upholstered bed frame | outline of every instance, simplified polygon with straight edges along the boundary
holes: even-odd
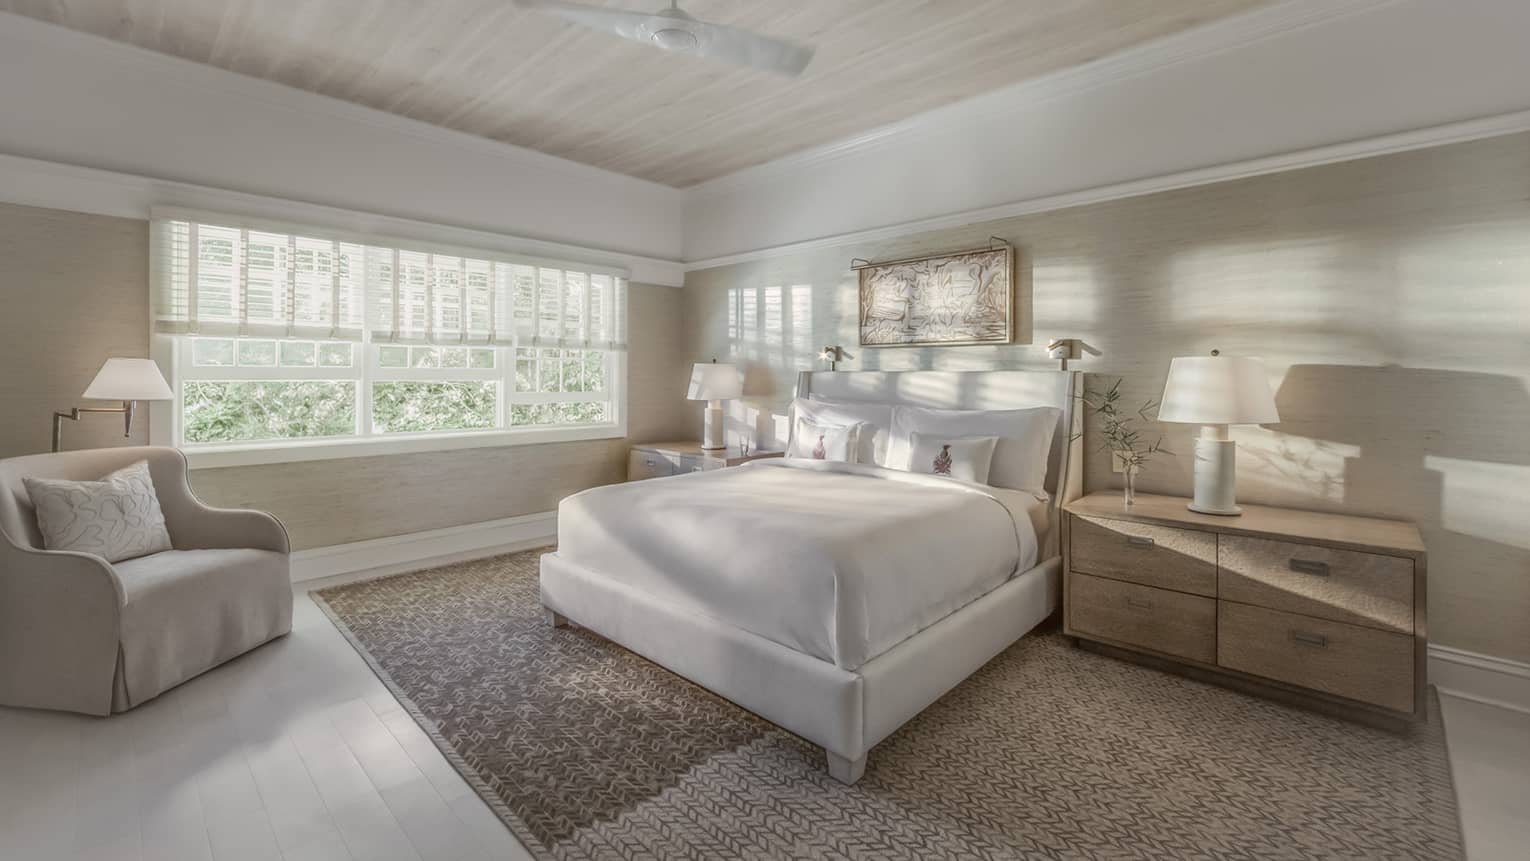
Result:
[[[832,777],[853,784],[864,773],[867,751],[1049,616],[1060,603],[1061,562],[1058,546],[1060,506],[1078,497],[1082,487],[1081,418],[1077,406],[1079,374],[1065,371],[897,372],[802,372],[797,395],[961,409],[1009,409],[1053,404],[1063,410],[1050,453],[1047,488],[1051,495],[1045,533],[1039,537],[1040,563],[851,672],[711,618],[677,609],[599,573],[571,564],[555,553],[541,557],[541,600],[554,626],[573,621],[825,748]]]

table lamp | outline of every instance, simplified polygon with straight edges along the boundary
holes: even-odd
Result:
[[[52,431],[52,452],[61,451],[62,423],[64,419],[79,420],[81,413],[124,413],[124,437],[130,436],[137,400],[173,400],[173,393],[154,360],[134,358],[109,358],[81,396],[86,399],[121,400],[121,407],[77,407],[68,412],[54,412]]]
[[[1262,360],[1254,357],[1224,357],[1214,350],[1210,356],[1172,358],[1157,417],[1159,421],[1202,425],[1195,447],[1193,500],[1187,508],[1200,514],[1237,515],[1242,511],[1235,503],[1235,442],[1229,438],[1229,425],[1274,423],[1280,420]]]
[[[691,400],[704,400],[709,403],[705,411],[702,449],[707,450],[720,450],[725,448],[724,417],[722,401],[740,397],[742,393],[742,382],[737,368],[731,364],[719,364],[714,361],[710,363],[698,363],[694,365],[687,397]]]

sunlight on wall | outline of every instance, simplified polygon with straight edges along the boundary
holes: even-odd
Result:
[[[1476,223],[1465,229],[1441,229],[1416,239],[1400,252],[1395,275],[1395,326],[1397,338],[1407,363],[1425,367],[1501,371],[1524,376],[1530,373],[1530,242],[1526,242],[1527,218],[1521,217]]]
[[[1341,236],[1304,235],[1293,238],[1264,237],[1211,244],[1177,251],[1169,258],[1166,307],[1170,322],[1177,328],[1215,332],[1224,353],[1254,353],[1269,358],[1274,347],[1287,356],[1321,355],[1339,363],[1374,361],[1380,353],[1389,304],[1380,300],[1389,290],[1391,273],[1375,266],[1374,251],[1361,242]]]
[[[1275,504],[1311,504],[1317,500],[1336,506],[1345,500],[1347,461],[1361,456],[1361,446],[1308,438],[1258,426],[1233,428],[1232,436],[1237,442],[1237,472],[1241,493]],[[1182,465],[1187,478],[1192,474],[1193,456]]]
[[[1527,529],[1523,513],[1524,502],[1530,495],[1530,465],[1491,463],[1428,455],[1425,459],[1426,468],[1437,471],[1443,476],[1441,524],[1445,529],[1523,549],[1530,549],[1530,533]]]

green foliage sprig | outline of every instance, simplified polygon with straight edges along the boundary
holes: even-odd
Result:
[[[1086,406],[1098,421],[1103,442],[1102,450],[1120,459],[1125,468],[1134,472],[1139,471],[1153,455],[1160,453],[1174,455],[1162,445],[1163,439],[1161,435],[1148,444],[1136,423],[1154,421],[1149,414],[1159,403],[1150,399],[1142,404],[1133,414],[1123,412],[1121,405],[1120,378],[1109,389],[1104,391],[1086,389],[1081,397]]]

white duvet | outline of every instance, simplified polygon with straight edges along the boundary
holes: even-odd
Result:
[[[1042,503],[1032,494],[871,466],[798,459],[772,459],[729,469],[595,488],[564,499],[558,511],[559,556],[689,611],[704,614],[851,671],[1037,563],[1037,541],[1031,514]]]

